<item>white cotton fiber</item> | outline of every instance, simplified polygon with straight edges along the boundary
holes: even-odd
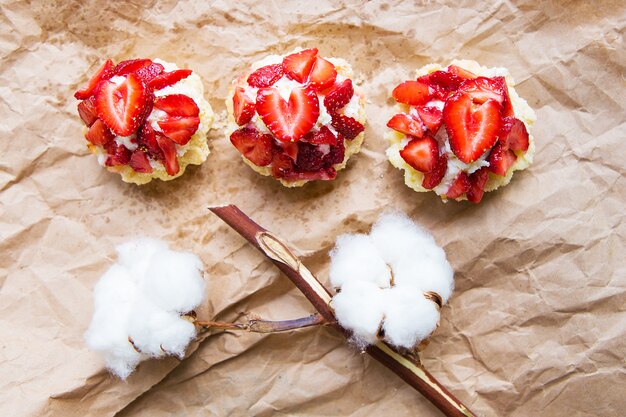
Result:
[[[117,246],[118,262],[110,267],[94,288],[94,314],[90,325],[85,334],[86,342],[91,349],[102,353],[108,369],[124,380],[134,369],[140,361],[150,357],[169,355],[183,356],[186,348],[196,335],[195,326],[179,315],[197,307],[205,297],[205,285],[202,275],[202,264],[198,257],[192,254],[170,250],[165,242],[144,238]]]
[[[346,235],[340,236],[337,240],[335,248],[330,253],[332,260],[329,274],[331,282],[334,288],[339,288],[348,281],[353,280],[360,280],[374,283],[382,288],[390,286],[390,270],[371,240],[369,236],[360,234]]]
[[[446,258],[445,252],[436,243],[432,236],[403,214],[393,213],[382,215],[373,227],[370,235],[348,235],[340,236],[331,254],[330,278],[333,285],[341,291],[333,299],[333,305],[339,324],[352,331],[355,337],[371,343],[376,342],[376,334],[382,322],[385,340],[396,346],[411,348],[429,336],[436,327],[439,320],[439,314],[436,304],[423,295],[427,292],[436,292],[442,299],[443,303],[447,302],[453,290],[453,271]],[[393,275],[393,286],[388,280],[380,279],[384,270]],[[363,277],[369,283],[369,287],[363,287]]]

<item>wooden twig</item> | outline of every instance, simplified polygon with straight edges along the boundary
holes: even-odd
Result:
[[[294,284],[305,296],[317,310],[327,323],[349,337],[349,332],[338,324],[330,306],[331,294],[312,274],[293,253],[285,243],[257,224],[234,205],[209,208],[210,210],[241,235],[274,263]],[[424,396],[448,417],[474,417],[473,413],[457,399],[430,374],[426,370],[416,357],[400,353],[381,341],[366,348],[367,353],[387,367]]]
[[[306,317],[291,320],[275,321],[271,321],[259,319],[250,319],[246,322],[242,323],[220,322],[210,321],[202,321],[198,320],[194,321],[195,325],[208,329],[235,330],[259,333],[276,333],[294,330],[323,324],[326,322],[319,312]]]

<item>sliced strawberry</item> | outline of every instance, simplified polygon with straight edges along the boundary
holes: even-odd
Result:
[[[327,126],[322,126],[319,130],[314,132],[312,131],[305,135],[302,140],[315,145],[329,144],[330,145],[337,145],[338,139],[330,130]]]
[[[482,77],[476,77],[478,78],[465,80],[458,89],[468,94],[474,103],[482,104],[491,99],[496,101],[503,106],[508,96],[506,84],[504,77],[496,77],[492,78]]]
[[[453,65],[449,65],[447,69],[447,71],[461,78],[466,79],[472,79],[477,77],[475,74],[460,67]]]
[[[348,140],[352,140],[362,132],[364,131],[364,126],[359,122],[355,119],[351,117],[336,113],[332,115],[331,125],[334,127],[337,132],[341,134],[344,138]]]
[[[109,129],[100,119],[96,119],[96,120],[91,126],[85,135],[85,138],[94,145],[103,146],[110,142],[114,139],[114,135]]]
[[[114,75],[118,75],[122,76],[131,73],[135,73],[142,68],[149,66],[153,62],[149,59],[134,59],[122,61],[116,65],[113,71]]]
[[[289,156],[294,162],[297,160],[298,156],[299,149],[298,144],[300,142],[282,142],[278,144],[274,144],[276,145],[276,147],[280,148],[280,152],[282,152]]]
[[[437,141],[433,138],[429,136],[421,138],[414,138],[399,152],[405,162],[415,169],[421,172],[429,172],[433,170],[437,164],[439,157],[439,149]]]
[[[93,95],[100,81],[108,79],[113,75],[113,71],[114,65],[110,59],[105,61],[103,65],[98,69],[85,86],[77,91],[74,95],[75,98],[83,100],[88,98]]]
[[[471,202],[475,203],[479,203],[482,199],[484,193],[484,189],[488,179],[489,175],[489,171],[487,167],[484,167],[479,170],[469,175],[470,188],[467,192],[467,199]]]
[[[164,157],[163,152],[160,147],[156,139],[156,135],[150,123],[147,122],[142,125],[138,131],[137,136],[137,141],[140,146],[152,157],[157,160],[164,161]]]
[[[524,123],[519,119],[512,117],[504,117],[502,120],[502,124],[498,135],[499,139],[499,142],[503,144],[505,148],[520,151],[527,151],[529,144],[529,136],[528,131]]]
[[[159,90],[166,87],[174,84],[188,77],[192,74],[192,71],[188,69],[181,69],[168,72],[162,73],[148,81],[148,86],[155,90]]]
[[[498,141],[491,151],[488,159],[489,163],[489,170],[497,175],[506,176],[507,173],[510,167],[516,162],[517,158],[516,154],[511,150],[506,148]]]
[[[414,137],[419,138],[423,137],[425,132],[426,126],[422,124],[421,120],[414,118],[409,115],[404,113],[394,115],[388,122],[386,126],[406,135],[409,135]]]
[[[248,84],[253,87],[262,88],[269,87],[278,81],[282,77],[284,73],[282,64],[275,64],[262,67],[253,72],[248,78],[247,81]]]
[[[284,178],[290,174],[294,172],[295,167],[294,162],[289,156],[284,153],[278,152],[279,153],[274,153],[272,161],[272,176],[276,178]]]
[[[470,189],[470,183],[468,174],[464,171],[460,171],[450,186],[446,193],[446,197],[451,199],[455,199],[462,196],[464,194]]]
[[[464,79],[452,73],[445,71],[436,71],[418,78],[418,81],[421,81],[439,87],[447,92],[449,92],[457,90],[464,80]]]
[[[95,99],[93,96],[89,98],[80,102],[77,107],[79,115],[85,124],[85,125],[89,127],[95,122],[98,117],[97,112],[95,105]]]
[[[200,121],[199,117],[168,116],[163,119],[158,121],[158,125],[166,136],[176,143],[182,146],[188,143],[191,138],[198,128]]]
[[[174,142],[163,134],[156,132],[156,140],[163,154],[164,159],[163,161],[167,173],[172,176],[178,173],[180,169],[177,157],[176,146]]]
[[[102,81],[100,84],[96,93],[96,106],[98,117],[105,122],[108,127],[116,134],[122,136],[127,136],[131,134],[140,126],[147,115],[146,111],[149,107],[148,100],[150,94],[145,85],[136,74],[130,73],[121,84],[117,84],[109,80]]]
[[[151,63],[147,66],[139,69],[136,72],[140,79],[147,83],[154,78],[164,72],[164,68],[162,64],[156,63]]]
[[[510,97],[505,77],[499,76],[492,78],[492,82],[496,85],[498,91],[500,91],[503,97],[503,103],[502,101],[503,108],[502,112],[503,116],[514,116],[514,111]]]
[[[129,164],[134,171],[142,173],[152,173],[153,169],[145,152],[137,148],[132,154],[130,158]]]
[[[324,101],[324,105],[329,113],[333,113],[342,108],[346,106],[349,102],[354,94],[354,90],[351,79],[347,79],[334,86],[332,90],[325,96]]]
[[[154,101],[154,107],[164,111],[171,116],[175,116],[194,117],[199,115],[199,109],[194,100],[188,96],[183,94],[172,94],[167,96],[157,97]]]
[[[336,66],[327,60],[320,57],[317,57],[314,63],[308,78],[309,83],[316,91],[320,91],[332,86],[335,82],[337,75]]]
[[[422,121],[427,127],[433,136],[437,133],[443,122],[443,117],[442,110],[434,106],[417,106],[416,110],[419,116]]]
[[[432,96],[432,92],[427,83],[420,81],[415,81],[409,80],[398,85],[392,92],[393,98],[398,102],[411,105],[419,105],[424,104],[429,101]]]
[[[230,137],[230,141],[238,150],[242,155],[253,163],[258,166],[267,166],[272,162],[273,156],[273,140],[272,136],[267,134],[261,135],[258,133],[256,129],[249,127],[244,127],[233,132]]]
[[[311,71],[316,59],[318,51],[315,47],[311,49],[307,49],[284,57],[282,65],[286,76],[291,79],[301,83],[305,82]]]
[[[501,123],[501,106],[497,101],[490,99],[473,110],[472,99],[468,94],[460,91],[450,96],[444,107],[443,116],[451,148],[455,155],[463,162],[470,163],[475,161],[495,144]]]
[[[257,94],[256,107],[257,112],[270,131],[281,141],[285,142],[292,141],[297,141],[310,131],[315,124],[319,116],[319,100],[317,95],[313,89],[309,85],[292,89],[288,103],[284,100],[276,89],[272,88],[260,89]]]
[[[235,119],[236,123],[240,126],[247,124],[251,120],[254,115],[255,111],[255,105],[254,101],[248,98],[245,94],[245,90],[241,87],[237,87],[233,96],[233,112]]]
[[[321,169],[324,165],[324,153],[320,150],[318,146],[307,143],[302,141],[297,143],[298,147],[298,153],[296,162],[296,166],[303,171],[317,171]]]
[[[328,153],[324,157],[324,163],[327,165],[331,165],[338,164],[342,163],[345,157],[345,150],[344,141],[342,137],[340,136],[337,141],[337,145],[331,145]]]
[[[445,175],[447,170],[447,154],[439,155],[438,161],[434,169],[430,172],[424,173],[424,177],[422,182],[422,186],[427,189],[432,189],[438,185],[441,182]]]
[[[113,166],[126,165],[129,163],[131,155],[131,151],[126,148],[125,146],[116,144],[114,140],[105,145],[105,148],[108,154],[105,164],[107,166]]]

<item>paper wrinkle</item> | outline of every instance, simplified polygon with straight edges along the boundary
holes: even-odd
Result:
[[[279,271],[206,209],[211,204],[234,203],[301,253],[305,264],[327,286],[329,261],[326,255],[338,234],[367,232],[382,210],[399,209],[424,226],[444,248],[455,271],[456,292],[441,312],[441,324],[421,358],[428,369],[478,415],[493,416],[617,417],[623,415],[626,347],[626,286],[624,200],[626,193],[623,142],[626,131],[626,92],[624,88],[626,5],[616,2],[552,4],[523,1],[515,4],[380,2],[190,2],[158,1],[115,8],[99,2],[27,3],[5,0],[0,3],[0,285],[0,414],[10,416],[69,416],[344,415],[441,415],[432,405],[384,367],[349,346],[330,328],[311,329],[279,335],[227,334],[202,335],[182,362],[172,359],[142,363],[126,384],[102,372],[98,356],[88,351],[81,338],[92,312],[91,289],[114,258],[114,246],[140,234],[168,240],[173,248],[197,253],[207,267],[209,299],[199,311],[203,318],[236,319],[245,311],[280,320],[312,314],[312,308]],[[385,159],[384,126],[393,113],[392,88],[426,63],[456,59],[475,59],[483,65],[507,67],[518,83],[517,90],[537,112],[535,163],[504,188],[486,195],[480,206],[440,202],[431,195],[418,195],[405,187],[401,176]],[[351,63],[367,95],[368,124],[363,150],[332,183],[310,184],[300,190],[288,190],[244,167],[224,133],[224,98],[232,78],[266,54],[287,52],[297,47],[318,47],[323,55],[341,57]],[[104,57],[117,61],[137,57],[157,57],[193,69],[202,78],[208,100],[221,118],[208,136],[212,152],[207,162],[172,182],[135,187],[104,171],[87,153],[72,95]]]

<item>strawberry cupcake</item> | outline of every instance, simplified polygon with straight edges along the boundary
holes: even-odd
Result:
[[[199,76],[188,69],[180,69],[174,64],[155,59],[132,59],[115,64],[108,59],[92,77],[86,85],[75,93],[75,97],[81,101],[78,105],[78,113],[86,127],[85,132],[88,149],[97,156],[98,162],[109,170],[120,174],[123,181],[138,184],[145,184],[156,178],[166,181],[182,175],[189,164],[198,165],[205,161],[210,151],[207,144],[206,135],[214,120],[214,115],[209,103],[203,98],[203,86]]]
[[[243,161],[260,174],[274,177],[287,187],[301,186],[310,181],[321,180],[333,180],[352,155],[359,152],[364,137],[365,111],[365,97],[353,83],[351,66],[343,59],[319,57],[317,48],[302,50],[297,50],[285,56],[272,55],[254,64],[250,70],[233,81],[226,102],[229,116],[228,133],[231,142],[242,155]]]
[[[535,114],[525,100],[519,97],[514,88],[515,83],[505,68],[486,68],[473,61],[454,61],[447,68],[433,63],[417,71],[417,79],[403,82],[393,90],[392,96],[398,103],[400,112],[390,119],[387,125],[391,130],[386,135],[390,143],[387,153],[390,162],[396,167],[405,171],[405,183],[417,192],[433,191],[443,199],[466,200],[479,204],[485,192],[492,191],[509,183],[515,171],[527,168],[532,162],[535,148],[533,137],[528,133],[536,118]]]

